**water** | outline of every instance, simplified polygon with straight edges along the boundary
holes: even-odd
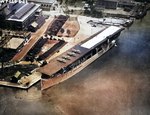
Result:
[[[150,48],[150,21],[149,23],[150,16],[150,12],[148,12],[146,17],[142,20],[135,20],[134,24],[128,29],[124,30],[120,36],[116,47],[113,48],[103,56],[99,58],[87,67],[77,74],[71,78],[61,83],[41,92],[40,90],[40,83],[38,83],[32,87],[28,91],[14,88],[0,87],[1,94],[0,95],[0,114],[4,115],[15,114],[20,114],[24,115],[28,114],[37,115],[59,115],[63,114],[72,115],[149,115],[150,111]]]

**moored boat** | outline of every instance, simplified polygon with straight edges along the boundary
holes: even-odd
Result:
[[[44,66],[39,68],[37,71],[42,73],[41,84],[41,90],[46,89],[67,79],[71,77],[80,71],[91,63],[106,52],[113,46],[114,46],[116,42],[116,38],[120,35],[120,33],[123,29],[123,28],[112,26],[110,26],[99,32],[95,34],[78,44],[69,49],[68,50],[57,57],[51,60],[50,61],[49,63]]]

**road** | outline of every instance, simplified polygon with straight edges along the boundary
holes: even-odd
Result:
[[[43,26],[34,33],[31,34],[31,38],[30,39],[22,49],[22,50],[15,55],[11,61],[12,62],[14,62],[22,60],[27,53],[34,45],[38,40],[38,39],[42,37],[47,29],[48,25],[52,23],[53,19],[52,17],[49,17],[47,21],[43,24]]]

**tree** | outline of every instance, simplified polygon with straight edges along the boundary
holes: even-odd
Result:
[[[71,32],[68,28],[67,30],[67,33],[68,35],[72,33]]]
[[[62,27],[60,30],[61,33],[64,33],[64,29]]]
[[[75,10],[71,9],[71,13],[75,12],[73,11]]]

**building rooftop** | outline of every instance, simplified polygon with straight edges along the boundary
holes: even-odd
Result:
[[[26,4],[16,12],[12,18],[13,19],[20,19],[32,9],[35,5],[36,4]]]
[[[4,3],[0,8],[0,14],[5,15],[3,16],[7,16],[14,11],[16,11],[21,8],[24,4],[25,3],[11,3],[7,4],[9,3]]]
[[[4,47],[4,48],[17,49],[20,44],[25,40],[21,38],[16,38],[14,37],[8,42],[7,43]]]
[[[106,1],[117,2],[119,1],[116,0],[103,0]]]
[[[43,3],[47,3],[51,4],[55,2],[57,0],[28,0],[28,2],[32,2],[41,3],[42,4]]]
[[[45,18],[43,17],[41,17],[35,22],[39,25],[44,22],[45,22]]]
[[[14,15],[13,15],[9,18],[6,20],[18,21],[22,22],[30,15],[37,9],[41,6],[38,4],[29,3],[25,5],[16,12],[15,13]]]

